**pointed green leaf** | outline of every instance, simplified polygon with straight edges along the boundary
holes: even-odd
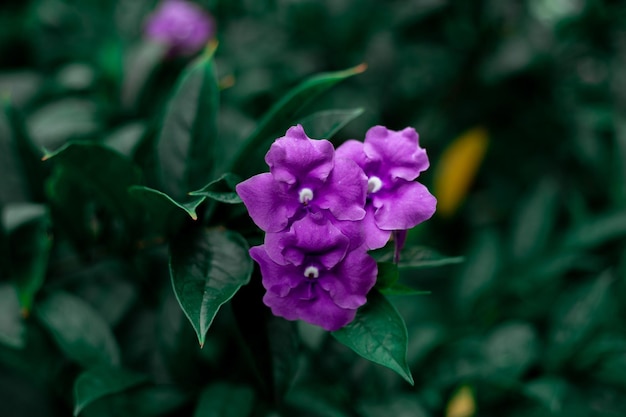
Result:
[[[545,355],[549,368],[556,369],[580,350],[580,346],[605,319],[613,313],[610,306],[610,299],[611,285],[614,278],[610,272],[606,272],[574,291],[565,292],[555,304],[554,313],[549,328],[547,349]]]
[[[0,286],[0,343],[17,349],[24,347],[25,343],[25,334],[26,328],[20,313],[20,308],[15,288],[11,285],[3,282]]]
[[[206,199],[203,197],[196,197],[190,198],[184,203],[179,203],[163,192],[143,186],[131,186],[128,191],[132,195],[147,214],[147,220],[152,231],[174,231],[182,222],[185,217],[189,217],[195,221],[197,218],[196,209]]]
[[[194,412],[193,417],[247,417],[251,415],[254,407],[255,393],[250,387],[231,384],[223,382],[219,382],[210,385],[205,388],[200,395],[199,401]]]
[[[129,225],[136,224],[137,208],[128,197],[128,188],[132,185],[139,184],[141,176],[136,166],[129,160],[120,154],[105,146],[93,143],[71,143],[52,153],[45,156],[45,160],[50,160],[64,171],[63,181],[72,181],[77,186],[89,192],[103,205],[113,213],[123,218]],[[64,193],[62,181],[51,182],[48,192],[52,200],[62,205],[61,209],[72,213],[72,207],[76,202]]]
[[[588,220],[579,226],[569,230],[565,237],[564,244],[567,248],[575,248],[579,249],[595,247],[613,239],[616,239],[626,235],[626,212],[619,210],[620,211],[606,213],[599,215],[594,218]]]
[[[5,207],[2,213],[2,222],[4,227],[9,233],[10,274],[16,285],[19,301],[23,314],[27,314],[30,310],[35,296],[43,284],[47,269],[49,255],[52,243],[48,230],[50,226],[50,220],[47,208],[42,205],[23,203],[21,204],[11,204]]]
[[[213,57],[214,48],[200,57],[182,74],[174,95],[169,104],[157,145],[158,158],[161,171],[161,180],[166,193],[176,199],[184,197],[187,192],[198,188],[209,181],[217,159],[221,157],[219,144],[217,140],[217,116],[219,104],[219,91]]]
[[[74,383],[74,410],[73,415],[77,417],[85,407],[97,400],[108,395],[120,392],[143,383],[147,380],[146,376],[122,369],[103,366],[99,366],[88,370],[78,376]]]
[[[195,330],[201,347],[204,343],[206,333],[219,309],[224,303],[231,299],[241,286],[247,284],[252,272],[252,262],[249,256],[247,243],[243,237],[232,231],[215,229],[211,230],[204,229],[182,235],[171,242],[170,273],[175,294],[179,303]]]
[[[378,290],[390,287],[397,283],[399,278],[399,274],[398,265],[392,262],[378,262],[377,265],[378,271],[376,283],[376,287]]]
[[[407,329],[403,319],[392,304],[382,295],[377,290],[369,292],[367,303],[357,311],[355,318],[348,326],[331,333],[338,341],[350,348],[363,357],[371,361],[386,367],[396,372],[412,385],[415,384],[406,360],[408,341]]]
[[[356,109],[342,110],[338,109],[332,110],[325,110],[317,112],[300,120],[299,122],[303,127],[308,136],[312,138],[325,139],[329,140],[340,130],[353,120],[360,116],[365,110],[361,108]]]
[[[11,128],[14,139],[15,147],[19,155],[23,172],[30,186],[30,193],[33,199],[40,201],[44,200],[44,185],[45,179],[48,174],[48,168],[41,163],[42,151],[35,146],[29,133],[27,130],[24,118],[20,111],[11,103],[6,103],[5,108],[6,116]]]
[[[417,269],[437,267],[462,263],[465,259],[462,257],[451,257],[443,255],[436,251],[430,248],[422,246],[405,247],[400,257],[400,261],[397,268],[404,269]],[[388,245],[381,249],[376,250],[371,253],[374,258],[379,262],[384,262],[389,263],[393,262],[394,254],[394,250],[393,245]]]
[[[395,283],[390,286],[379,290],[383,295],[388,296],[403,296],[424,295],[428,295],[432,293],[429,291],[417,290],[413,288],[403,284],[399,283]]]
[[[51,334],[59,347],[67,357],[79,363],[85,367],[95,366],[104,364],[111,365],[117,365],[120,360],[120,351],[112,331],[101,316],[90,306],[80,299],[68,293],[60,292],[49,294],[46,298],[36,305],[34,311],[36,316],[42,324]]]
[[[246,178],[263,170],[262,163],[255,158],[259,152],[265,153],[274,139],[284,134],[288,127],[294,123],[298,112],[307,104],[334,85],[343,80],[357,74],[362,73],[367,67],[362,64],[346,70],[322,74],[309,78],[290,91],[266,113],[256,129],[240,148],[239,154],[235,157],[230,170]]]
[[[241,178],[232,173],[226,173],[217,179],[211,182],[201,189],[196,191],[191,192],[188,194],[195,196],[203,196],[223,203],[232,204],[237,204],[242,203],[242,201],[235,191],[235,187],[241,180]]]
[[[29,193],[25,167],[22,166],[15,140],[15,133],[10,125],[10,121],[5,111],[0,111],[0,167],[2,167],[2,179],[0,182],[0,205],[12,202],[20,202],[29,200]]]
[[[548,241],[556,215],[556,210],[559,199],[559,184],[551,178],[549,178],[539,183],[526,198],[521,201],[519,207],[515,220],[513,233],[511,239],[511,250],[514,257],[519,260],[527,259],[536,254],[541,252],[545,247]]]

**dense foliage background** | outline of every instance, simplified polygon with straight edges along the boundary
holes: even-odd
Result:
[[[0,5],[0,207],[2,211],[0,298],[0,415],[5,416],[66,416],[75,408],[75,382],[79,375],[89,383],[95,356],[103,354],[125,370],[107,376],[117,391],[84,406],[82,416],[265,415],[332,416],[623,416],[626,409],[626,336],[623,322],[626,287],[626,4],[607,0],[397,0],[389,1],[359,0],[210,0],[197,2],[213,14],[218,28],[215,62],[219,84],[219,154],[206,177],[216,178],[269,109],[299,82],[316,73],[342,70],[366,63],[367,71],[348,77],[288,121],[282,129],[317,110],[362,108],[362,114],[337,132],[334,142],[361,137],[375,123],[394,129],[415,126],[433,167],[419,177],[441,201],[438,215],[409,234],[410,247],[428,246],[443,254],[464,257],[464,262],[433,269],[402,269],[401,280],[431,295],[391,298],[409,327],[408,362],[416,382],[413,387],[393,372],[362,359],[327,334],[300,324],[298,340],[283,321],[245,312],[263,310],[254,277],[216,316],[202,349],[171,288],[165,236],[176,235],[183,254],[193,221],[160,197],[118,195],[116,190],[143,175],[143,184],[158,188],[154,147],[170,98],[181,92],[175,86],[191,59],[164,58],[163,51],[142,39],[143,21],[157,3],[149,0],[13,0]],[[198,215],[252,234],[253,224],[243,224],[241,207],[212,203]],[[161,217],[136,216],[155,206],[172,210]],[[99,145],[91,160],[84,148],[86,142]],[[71,140],[84,144],[62,149]],[[108,378],[101,370],[96,381]]]

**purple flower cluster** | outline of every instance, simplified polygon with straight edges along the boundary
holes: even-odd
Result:
[[[368,131],[364,142],[348,141],[336,150],[328,140],[311,140],[300,125],[288,129],[285,136],[276,140],[265,157],[271,172],[256,175],[238,185],[236,189],[254,222],[266,233],[264,244],[250,249],[251,256],[259,264],[265,289],[264,303],[272,309],[273,314],[292,320],[301,319],[331,331],[337,330],[353,320],[357,309],[366,302],[366,296],[376,282],[377,264],[366,251],[383,247],[393,231],[406,230],[429,218],[435,211],[436,200],[424,186],[414,181],[421,171],[427,169],[428,161],[425,151],[419,147],[417,134],[412,127],[396,132],[377,125]]]
[[[160,5],[148,18],[145,28],[145,33],[148,38],[164,44],[169,48],[168,52],[170,56],[179,56],[192,55],[204,47],[209,39],[215,35],[215,24],[212,17],[196,4],[182,0],[165,0]]]

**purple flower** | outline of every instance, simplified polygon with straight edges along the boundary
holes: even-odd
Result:
[[[347,252],[349,241],[329,220],[318,224],[316,219],[306,217],[293,223],[289,231],[274,235],[263,245],[250,248],[250,255],[260,265],[263,285],[266,290],[263,302],[272,309],[273,314],[291,320],[301,319],[330,331],[337,330],[353,320],[357,309],[366,302],[366,295],[375,284],[377,272],[376,262],[362,249]]]
[[[237,185],[236,190],[246,206],[253,221],[265,232],[274,233],[288,229],[294,221],[308,215],[327,218],[338,226],[360,220],[366,215],[364,209],[367,186],[367,179],[361,169],[352,160],[336,158],[333,145],[326,140],[313,140],[307,137],[302,127],[298,125],[289,129],[284,137],[277,139],[272,145],[265,158],[271,172],[259,174]]]
[[[145,33],[150,39],[164,44],[169,47],[169,55],[192,55],[204,47],[209,39],[215,35],[215,25],[212,17],[197,5],[183,0],[165,0],[160,5],[149,17],[145,27]]]
[[[428,168],[429,163],[425,150],[419,147],[417,132],[412,128],[406,128],[400,131],[393,131],[381,126],[375,126],[368,130],[363,143],[353,140],[347,141],[336,150],[336,157],[349,158],[356,162],[364,171],[368,179],[368,187],[367,202],[365,207],[366,213],[363,223],[366,244],[371,250],[385,246],[393,230],[407,230],[428,219],[434,214],[437,199],[421,184],[414,181],[420,173]]]

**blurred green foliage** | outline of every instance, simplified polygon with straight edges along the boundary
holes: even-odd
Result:
[[[360,359],[325,333],[299,323],[302,344],[290,339],[292,324],[266,317],[240,318],[261,300],[254,279],[217,315],[201,349],[170,288],[166,251],[158,235],[142,243],[142,256],[136,256],[128,230],[146,230],[143,221],[114,195],[122,184],[137,184],[131,160],[144,171],[137,205],[160,205],[185,226],[196,207],[193,202],[176,203],[153,195],[155,155],[149,152],[187,59],[163,59],[163,51],[142,41],[142,21],[157,3],[149,0],[11,0],[0,5],[0,207],[2,211],[0,299],[0,402],[3,416],[66,416],[78,405],[84,416],[271,415],[276,406],[286,416],[441,416],[459,388],[468,386],[479,416],[622,416],[626,407],[626,332],[623,324],[626,284],[626,4],[608,0],[358,0],[198,0],[216,18],[218,28],[215,77],[222,86],[218,119],[223,154],[233,158],[260,119],[293,86],[312,74],[368,64],[368,70],[339,84],[313,105],[312,110],[362,108],[364,113],[338,132],[337,139],[360,138],[369,126],[380,123],[394,129],[415,126],[434,166],[450,143],[468,129],[482,125],[489,133],[489,149],[463,204],[452,217],[436,217],[409,234],[410,244],[426,244],[445,254],[463,255],[466,262],[435,270],[400,267],[400,281],[431,292],[428,296],[391,298],[409,327],[408,365],[415,379],[414,388],[390,371]],[[74,163],[41,163],[42,150],[56,152],[73,139],[118,152],[96,153],[92,161],[80,154],[81,172]],[[125,366],[117,373],[99,367],[82,374],[84,364],[93,362]],[[206,209],[236,217],[238,209],[216,205]],[[116,187],[94,188],[85,181],[116,183]],[[269,341],[263,325],[284,336]],[[101,400],[80,394],[84,391],[110,395]],[[431,169],[419,179],[429,186],[433,181]],[[21,288],[19,301],[8,277]],[[21,308],[31,312],[26,320],[17,316]],[[249,381],[272,381],[260,388]],[[105,200],[104,209],[89,202]],[[84,334],[99,335],[85,343]]]

